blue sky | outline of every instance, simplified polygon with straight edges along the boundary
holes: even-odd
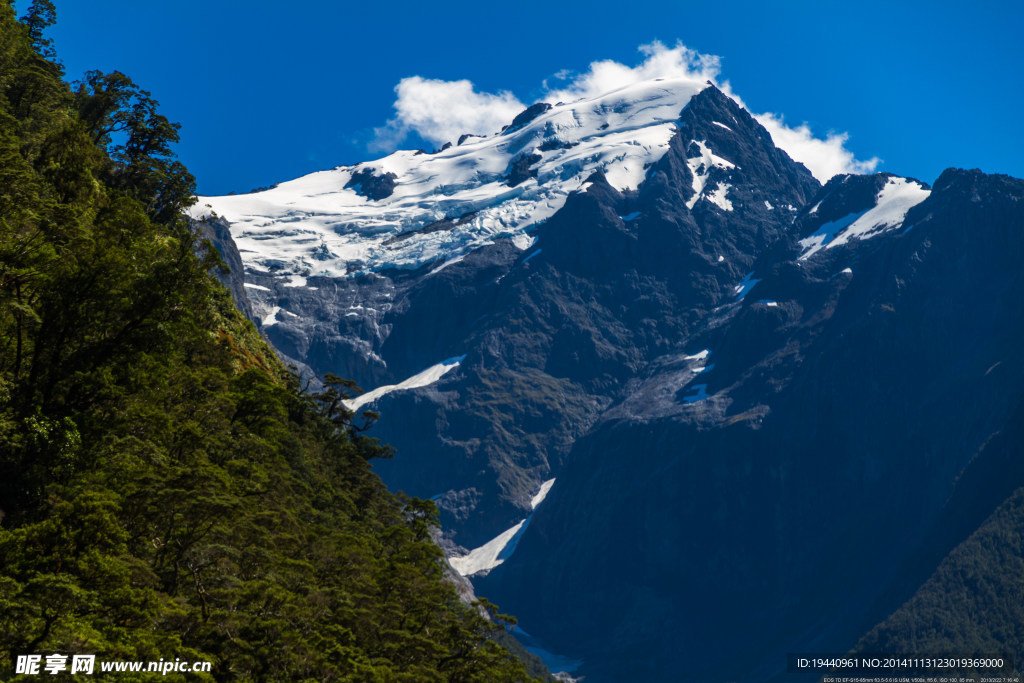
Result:
[[[316,0],[179,0],[171,4],[119,0],[57,1],[59,22],[50,32],[70,79],[89,69],[121,70],[154,94],[168,118],[183,123],[179,155],[197,177],[201,194],[244,191],[316,170],[381,156],[379,131],[395,116],[396,86],[405,77],[472,82],[476,93],[509,93],[526,105],[545,94],[544,82],[563,70],[583,74],[595,60],[613,60],[632,67],[645,59],[637,47],[657,41],[721,57],[718,82],[727,81],[752,111],[780,114],[791,127],[806,122],[817,136],[847,132],[845,147],[861,160],[880,158],[879,169],[932,181],[947,166],[972,167],[1024,177],[1024,135],[1021,131],[1024,65],[1024,3],[1016,2],[835,2],[642,2],[439,2],[335,2]],[[427,145],[413,133],[403,147]]]

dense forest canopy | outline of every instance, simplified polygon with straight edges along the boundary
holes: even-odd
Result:
[[[442,554],[429,538],[437,513],[430,502],[395,497],[385,489],[367,462],[390,451],[360,431],[337,401],[346,384],[330,384],[326,393],[309,396],[279,362],[210,273],[220,261],[181,213],[193,198],[194,180],[172,152],[179,128],[160,114],[154,97],[121,73],[89,72],[79,83],[67,84],[45,30],[57,17],[51,1],[35,0],[20,21],[9,1],[0,3],[0,676],[8,681],[18,654],[94,654],[108,660],[211,660],[210,680],[509,681],[529,679],[521,664],[491,639],[495,624],[481,615],[494,606],[465,607],[444,577]]]

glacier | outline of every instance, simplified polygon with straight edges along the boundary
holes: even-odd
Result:
[[[504,237],[524,251],[534,242],[528,231],[560,210],[570,193],[585,190],[590,176],[599,171],[616,190],[635,189],[644,180],[647,169],[667,152],[680,114],[693,96],[710,85],[683,77],[640,81],[594,98],[555,104],[525,124],[488,137],[468,137],[435,153],[400,150],[382,159],[313,173],[257,193],[199,198],[190,211],[193,219],[225,218],[247,272],[288,277],[292,286],[301,286],[307,277],[345,278],[392,268],[412,269],[441,260],[452,262],[459,256]],[[358,180],[367,176],[395,178],[391,194],[377,200],[361,195]],[[516,164],[528,165],[530,176],[520,182],[509,181],[510,169]],[[706,165],[725,166],[729,163],[706,151]],[[729,206],[722,190],[711,199],[723,207]]]

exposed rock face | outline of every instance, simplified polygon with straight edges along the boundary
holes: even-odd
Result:
[[[246,264],[245,291],[264,332],[280,352],[304,369],[348,376],[379,395],[369,406],[383,414],[375,435],[397,447],[397,458],[374,465],[391,487],[438,502],[448,554],[462,556],[531,517],[474,582],[550,650],[580,660],[588,681],[652,679],[768,680],[784,669],[786,652],[844,650],[910,596],[943,557],[1003,501],[973,506],[973,493],[997,481],[1003,499],[1024,482],[1014,454],[1024,451],[1013,425],[1024,397],[1024,365],[1016,349],[1024,329],[1024,181],[972,171],[947,170],[933,185],[886,174],[836,177],[823,186],[775,145],[763,127],[715,87],[695,87],[670,120],[653,115],[644,130],[628,128],[637,113],[678,101],[659,83],[581,109],[531,106],[499,137],[470,139],[435,155],[400,155],[308,181],[316,188],[381,177],[400,167],[378,209],[361,198],[336,215],[293,209],[253,218],[274,196],[210,202],[247,202],[232,230]],[[539,507],[536,494],[552,477],[558,479]],[[427,195],[405,194],[444,175]]]
[[[379,200],[387,198],[393,193],[397,176],[393,173],[378,174],[368,167],[354,172],[344,187],[355,189],[357,193],[371,200]]]
[[[425,411],[422,394],[394,394],[378,404],[383,410],[425,422],[411,429],[407,421],[382,430],[382,437],[396,445],[401,456],[378,469],[395,486],[421,495],[438,496],[449,531],[460,546],[475,547],[522,517],[540,482],[557,473],[570,446],[652,361],[673,349],[717,306],[734,298],[733,291],[760,252],[777,240],[792,223],[796,211],[765,209],[760,185],[779,186],[760,179],[769,156],[799,182],[770,196],[779,205],[801,206],[819,187],[809,173],[773,147],[765,134],[729,159],[737,170],[707,182],[692,212],[685,203],[695,196],[693,177],[686,155],[695,118],[672,139],[668,153],[650,171],[639,192],[621,193],[596,174],[584,192],[570,196],[562,210],[536,230],[536,243],[525,257],[508,243],[485,247],[401,292],[383,322],[391,326],[380,353],[390,364],[419,356],[419,361],[407,365],[409,375],[431,362],[421,355],[425,340],[435,345],[434,358],[466,352],[457,381],[447,381],[430,400],[435,404]],[[747,126],[758,124],[715,89],[708,89],[696,97],[689,108],[711,99]],[[729,182],[734,209],[728,212],[705,197]],[[699,131],[701,143],[715,150],[720,132],[714,127]],[[675,193],[663,189],[673,182],[689,192]]]
[[[522,183],[531,178],[536,178],[538,170],[530,167],[538,162],[543,158],[538,154],[521,155],[515,158],[510,163],[506,173],[507,182],[510,187],[514,187]]]
[[[227,287],[240,311],[250,319],[255,321],[254,314],[246,293],[244,283],[244,266],[236,246],[231,237],[229,225],[224,219],[216,217],[209,217],[194,223],[199,233],[211,243],[217,251],[228,270],[218,269],[215,273],[219,281]]]
[[[527,124],[535,119],[540,115],[551,109],[551,104],[544,102],[537,102],[516,116],[508,127],[502,132],[509,133],[514,132],[522,128]]]
[[[409,413],[401,422],[381,421],[379,436],[396,445],[400,458],[377,466],[391,486],[439,500],[448,539],[465,548],[475,547],[522,518],[541,483],[556,473],[562,457],[637,370],[679,332],[694,304],[677,298],[692,286],[678,258],[666,258],[665,248],[703,262],[704,280],[696,284],[707,307],[731,290],[753,258],[742,249],[765,247],[791,223],[793,212],[742,207],[743,245],[709,243],[698,232],[714,233],[725,209],[703,200],[692,216],[680,197],[662,206],[656,193],[622,189],[623,177],[643,178],[642,168],[623,168],[636,144],[611,153],[587,152],[599,165],[588,186],[564,196],[564,206],[552,219],[533,228],[524,245],[521,234],[497,235],[477,249],[415,267],[360,269],[346,277],[317,275],[317,262],[335,264],[338,248],[326,242],[307,250],[308,274],[298,275],[286,255],[276,259],[263,244],[303,239],[302,213],[290,214],[269,231],[250,218],[237,233],[246,253],[258,253],[247,274],[247,292],[268,339],[295,366],[352,377],[366,389],[397,383],[442,360],[466,354],[459,368],[431,387],[389,394],[374,405],[385,414]],[[516,187],[544,196],[540,184],[555,186],[577,171],[575,152],[581,144],[617,150],[599,121],[632,121],[625,94],[581,114],[540,106],[513,131],[500,135],[510,160],[526,160]],[[410,227],[381,241],[385,249],[411,251],[426,240],[463,240],[460,234],[503,216],[490,208],[465,212]],[[685,126],[664,142],[661,164],[647,170],[650,178],[672,177],[693,187],[685,159]],[[666,127],[663,102],[689,101],[658,84],[637,94],[654,127]],[[712,98],[755,126],[749,116],[715,89],[698,84],[698,99]],[[786,159],[803,184],[784,198],[797,203],[816,183],[807,171]],[[263,205],[262,196],[208,200],[245,202],[247,216]],[[778,155],[766,134],[751,149]],[[378,163],[359,167],[345,184],[368,177],[366,169],[386,166]],[[594,129],[594,143],[579,129],[581,119]],[[546,152],[531,151],[552,140],[559,143]],[[648,209],[652,222],[629,215]],[[283,183],[270,194],[288,192],[290,183]],[[522,202],[525,195],[510,195],[504,202]],[[609,182],[603,170],[613,174],[617,187]],[[592,281],[605,272],[610,280]],[[708,193],[720,187],[708,181]],[[730,262],[716,261],[723,252]]]
[[[760,281],[739,303],[726,305],[688,344],[711,352],[698,361],[671,356],[654,365],[632,394],[609,409],[569,453],[548,505],[540,508],[512,557],[477,584],[478,591],[506,604],[515,598],[517,613],[549,647],[591,663],[583,669],[597,680],[664,676],[681,662],[694,680],[764,680],[781,671],[788,651],[846,651],[866,629],[898,607],[925,575],[919,551],[926,544],[932,564],[975,528],[969,524],[950,535],[950,523],[970,511],[976,525],[1024,480],[1016,462],[990,453],[984,464],[971,457],[993,436],[1014,425],[1024,385],[1024,366],[1016,349],[1024,329],[1024,309],[1014,303],[1024,296],[1024,182],[977,172],[946,171],[927,200],[914,207],[896,229],[876,238],[856,241],[797,263],[798,248],[767,254],[753,267]],[[971,511],[962,495],[952,518],[948,510],[955,481],[978,492],[968,473],[996,494],[982,510]],[[858,212],[863,185],[884,186],[887,176],[847,183],[851,195],[831,198]],[[805,212],[797,220],[797,236],[821,220]],[[1009,437],[1021,454],[1018,428],[991,445],[991,452]],[[813,203],[844,189],[840,182],[825,188]],[[685,375],[696,363],[706,368],[692,381]],[[707,398],[691,401],[695,381]]]

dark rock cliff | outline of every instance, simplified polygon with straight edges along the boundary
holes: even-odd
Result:
[[[700,331],[689,348],[710,348],[709,369],[699,375],[709,399],[687,404],[685,390],[665,400],[662,386],[679,381],[676,367],[659,370],[574,444],[547,506],[539,509],[513,557],[477,584],[479,592],[499,601],[515,600],[519,617],[555,649],[590,663],[582,670],[595,680],[664,675],[682,668],[691,680],[764,680],[784,668],[787,651],[846,651],[864,630],[899,606],[921,579],[921,561],[911,562],[922,539],[943,534],[932,563],[973,528],[969,523],[950,537],[949,507],[978,507],[954,488],[978,490],[977,478],[998,495],[972,513],[975,525],[1023,480],[1014,460],[998,455],[971,460],[987,441],[1020,418],[1013,410],[1024,397],[1024,366],[1016,349],[1024,329],[1024,271],[1024,181],[949,170],[938,179],[930,197],[912,210],[899,231],[822,253],[808,262],[766,259],[755,266],[761,282],[714,327]],[[856,197],[835,198],[855,210]],[[849,184],[854,194],[872,180]]]
[[[462,362],[431,385],[387,394],[372,404],[383,416],[373,434],[397,447],[398,457],[373,465],[392,488],[437,501],[446,549],[457,556],[525,519],[542,481],[558,479],[504,563],[474,580],[477,590],[519,616],[523,627],[552,651],[580,660],[587,681],[652,680],[768,681],[782,672],[788,651],[845,651],[922,587],[944,561],[1024,482],[1020,426],[1024,370],[1017,348],[1024,329],[1024,180],[949,169],[929,187],[887,174],[836,177],[823,186],[774,144],[765,128],[713,86],[694,97],[681,113],[667,153],[648,167],[638,189],[620,192],[598,171],[553,216],[530,231],[535,242],[524,252],[502,237],[458,259],[343,278],[303,277],[301,285],[267,273],[247,273],[247,285],[266,289],[288,316],[265,307],[251,313],[279,351],[302,368],[351,377],[368,389],[398,383],[447,358]],[[824,243],[808,254],[806,240],[827,225],[850,225],[875,210],[892,184],[913,184],[920,203],[867,227],[861,238]],[[500,176],[510,186],[534,184],[536,158],[526,150]],[[470,214],[445,216],[418,229],[424,233],[450,231],[470,220]],[[547,109],[535,106],[516,119],[525,126]]]

